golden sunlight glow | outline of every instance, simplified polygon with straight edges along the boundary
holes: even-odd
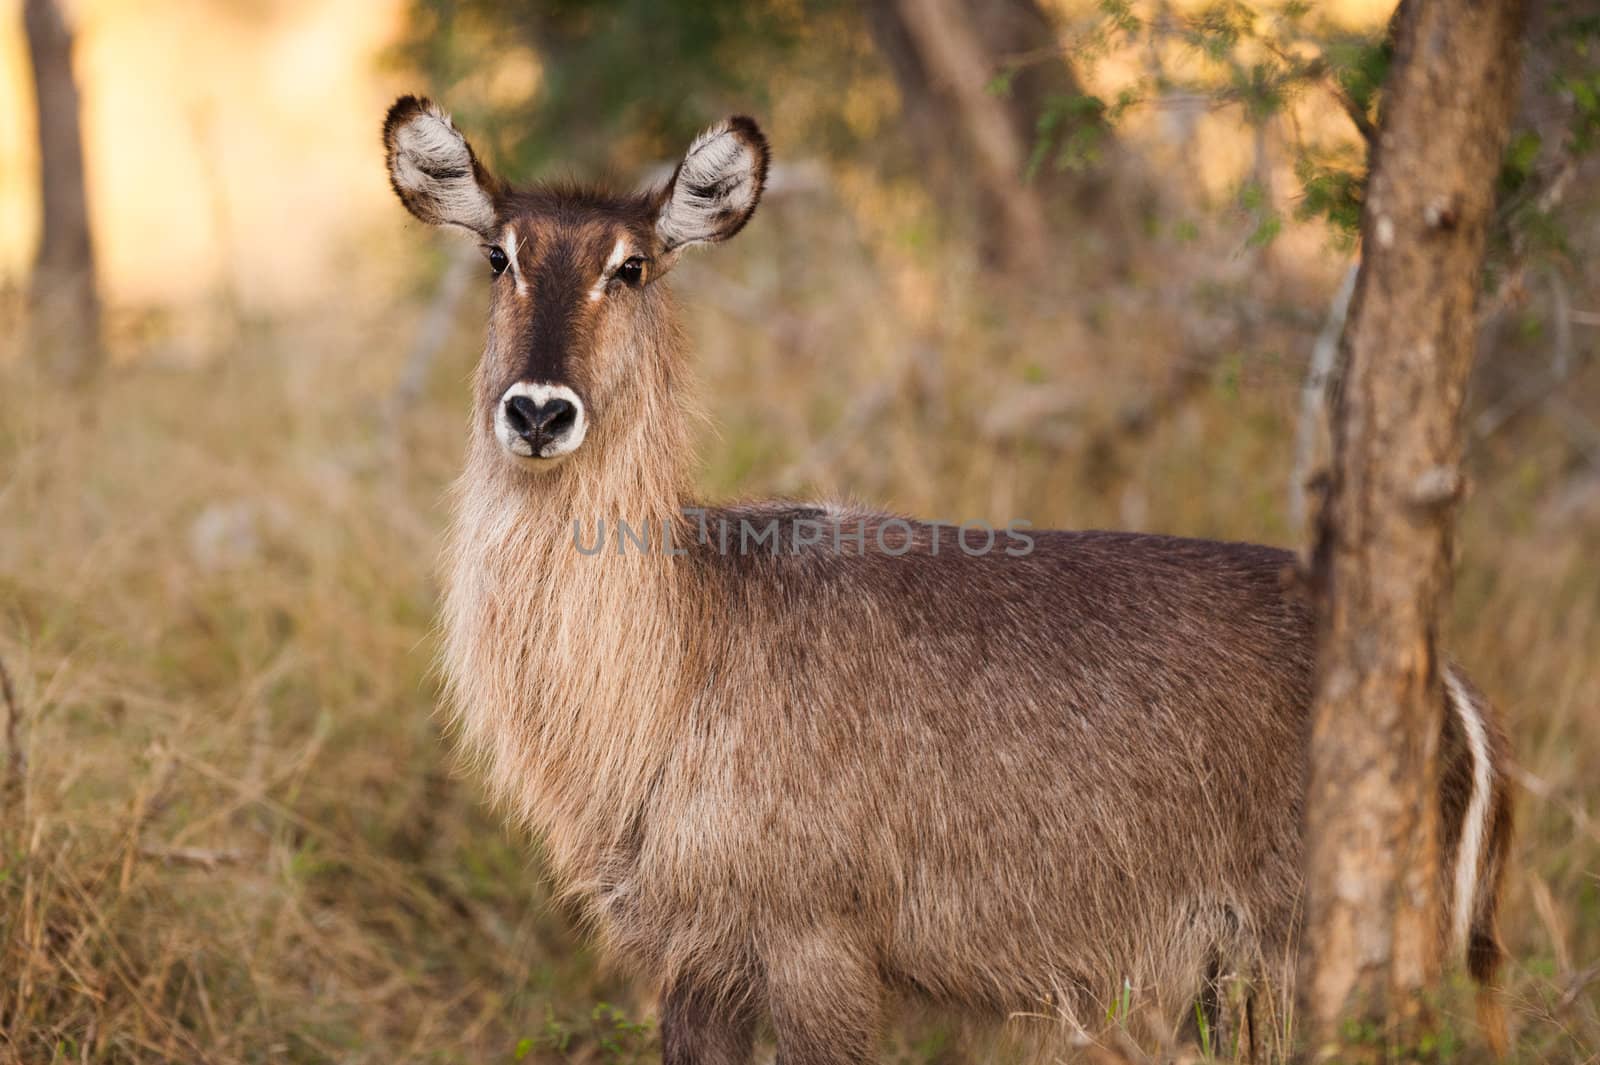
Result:
[[[391,208],[378,145],[379,118],[398,87],[378,74],[377,56],[400,25],[401,0],[320,3],[309,0],[273,0],[236,4],[181,0],[81,0],[74,4],[89,190],[102,282],[108,300],[122,304],[185,303],[227,289],[245,306],[285,306],[312,298],[336,280],[335,269],[361,227]],[[7,119],[0,127],[0,279],[22,280],[37,237],[37,183],[30,81],[18,0],[0,4],[0,111]]]
[[[415,86],[383,72],[381,55],[403,24],[406,0],[65,0],[76,18],[89,191],[103,295],[114,307],[186,306],[221,296],[246,308],[299,307],[335,290],[343,268],[399,217],[385,184],[378,135],[379,117],[395,94]],[[0,1],[0,287],[23,283],[38,235],[32,93],[18,0]],[[1277,187],[1294,187],[1286,158],[1257,159],[1249,134],[1233,115],[1165,107],[1130,112],[1119,131],[1153,158],[1175,155],[1215,203],[1225,201],[1252,170],[1277,172]],[[475,77],[475,95],[499,103],[534,97],[543,78],[538,57],[524,47],[506,46]],[[859,135],[897,120],[891,83],[867,79],[850,88],[841,106],[845,120]],[[1083,66],[1086,83],[1108,97],[1145,72],[1146,52],[1115,48]],[[1297,127],[1325,141],[1351,141],[1349,122],[1325,99],[1311,93],[1291,107]],[[1393,0],[1327,0],[1318,12],[1341,25],[1377,25],[1388,16]],[[1045,0],[1061,13],[1064,42],[1097,17],[1091,0]],[[773,101],[775,126],[821,102],[797,88]],[[1320,232],[1288,236],[1313,251],[1324,239]],[[887,195],[845,178],[844,183],[870,199]],[[1163,59],[1177,69],[1188,60],[1175,45]],[[1180,7],[1197,7],[1208,0],[1181,0]]]

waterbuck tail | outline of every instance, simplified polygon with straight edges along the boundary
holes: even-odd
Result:
[[[1506,954],[1498,936],[1497,914],[1512,828],[1511,796],[1507,774],[1507,745],[1486,699],[1453,667],[1445,667],[1444,680],[1449,711],[1460,730],[1462,750],[1457,771],[1446,770],[1447,782],[1446,816],[1459,809],[1459,830],[1447,824],[1446,832],[1455,834],[1454,862],[1446,874],[1450,882],[1448,920],[1451,954],[1465,961],[1469,973],[1479,987],[1477,999],[1478,1022],[1494,1054],[1503,1058],[1508,1048],[1507,1025],[1496,982]]]

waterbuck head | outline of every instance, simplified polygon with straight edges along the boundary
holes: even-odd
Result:
[[[443,110],[427,99],[406,96],[391,107],[383,131],[392,188],[412,214],[426,223],[466,229],[480,241],[492,276],[490,324],[484,356],[477,377],[478,430],[491,435],[509,462],[530,470],[548,469],[587,445],[649,428],[626,423],[651,417],[654,396],[670,385],[673,326],[664,290],[657,283],[688,245],[723,241],[743,228],[757,206],[767,171],[768,147],[755,122],[742,116],[727,119],[698,136],[668,182],[649,192],[621,195],[573,187],[514,188],[490,174]]]

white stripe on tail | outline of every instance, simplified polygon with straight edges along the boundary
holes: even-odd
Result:
[[[1467,952],[1476,899],[1476,888],[1484,844],[1489,830],[1488,820],[1492,783],[1492,771],[1487,733],[1480,710],[1453,668],[1447,666],[1443,673],[1449,702],[1459,716],[1471,758],[1472,780],[1470,799],[1464,815],[1457,853],[1453,898],[1452,928],[1455,947],[1463,955]]]

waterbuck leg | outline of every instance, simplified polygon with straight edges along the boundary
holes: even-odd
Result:
[[[1203,1029],[1197,1024],[1197,1037],[1203,1033],[1204,1050],[1215,1060],[1246,1063],[1255,1061],[1253,1015],[1254,989],[1249,980],[1235,973],[1224,973],[1220,961],[1214,961],[1208,968],[1198,1001],[1198,1021],[1203,1022]]]
[[[1204,1060],[1227,1060],[1223,1048],[1226,1044],[1221,1029],[1224,1023],[1214,990],[1208,987],[1202,991],[1189,1017],[1184,1018],[1185,1023],[1179,1029],[1179,1044],[1192,1042]]]
[[[1257,1037],[1255,1008],[1256,996],[1253,988],[1245,1000],[1245,1025],[1246,1037],[1240,1051],[1240,1060],[1254,1065],[1257,1060]]]
[[[876,1059],[880,1036],[883,990],[878,973],[867,957],[847,943],[812,934],[769,957],[767,974],[770,1012],[777,1043],[777,1065],[865,1065]]]
[[[660,1023],[663,1065],[747,1065],[751,1057],[756,1017],[749,1002],[711,995],[698,990],[687,982],[678,980],[663,993],[660,1005]]]

